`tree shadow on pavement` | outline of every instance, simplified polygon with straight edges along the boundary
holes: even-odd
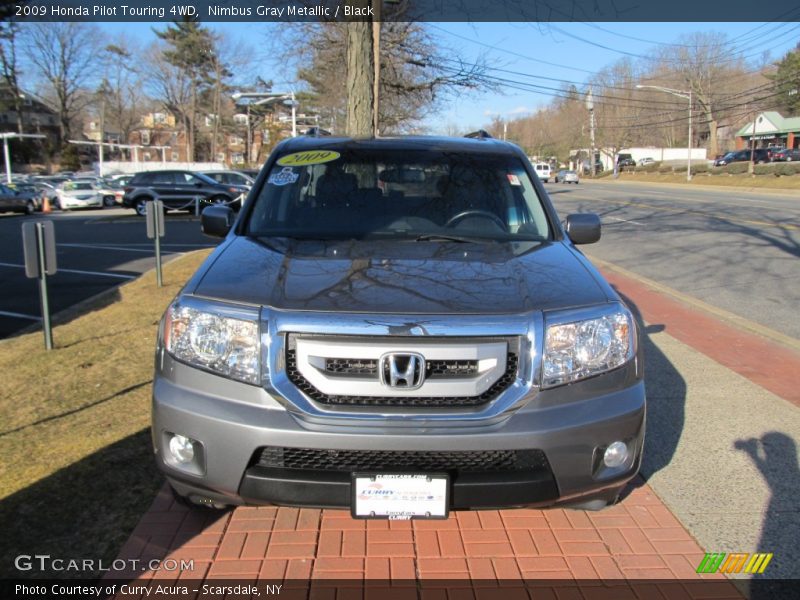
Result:
[[[641,340],[644,347],[645,363],[645,380],[647,399],[647,409],[645,443],[641,473],[646,480],[671,462],[681,438],[685,420],[686,382],[677,369],[652,340],[652,336],[665,331],[665,326],[658,324],[645,325],[640,312],[634,301],[615,288],[617,292],[633,314],[642,332]]]
[[[734,448],[747,454],[759,470],[770,490],[770,498],[765,511],[757,552],[774,554],[763,574],[754,575],[750,583],[750,600],[762,600],[788,597],[783,594],[789,590],[787,581],[779,582],[773,580],[797,577],[796,560],[795,556],[800,528],[800,514],[797,497],[800,486],[800,470],[798,463],[796,442],[784,432],[770,431],[759,438],[741,439],[734,441]],[[800,581],[794,580],[795,594],[800,588]]]
[[[94,571],[50,570],[39,571],[37,562],[33,570],[16,570],[15,557],[22,555],[47,555],[68,560],[86,558],[109,566],[164,482],[154,464],[149,429],[144,429],[102,449],[5,498],[0,501],[0,577],[17,578],[86,578],[95,575]]]

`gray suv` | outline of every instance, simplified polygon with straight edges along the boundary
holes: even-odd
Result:
[[[211,206],[202,213],[204,233],[225,238],[172,302],[161,323],[156,353],[151,426],[156,459],[178,498],[208,506],[263,504],[347,508],[358,518],[444,518],[450,510],[561,504],[596,510],[616,501],[624,484],[637,473],[641,461],[645,416],[642,350],[632,312],[575,245],[599,240],[601,223],[595,214],[570,214],[562,225],[531,165],[519,148],[481,134],[470,139],[423,137],[360,139],[303,136],[285,141],[275,148],[237,217],[227,206]]]

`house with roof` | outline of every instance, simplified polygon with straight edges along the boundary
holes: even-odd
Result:
[[[742,127],[736,134],[736,149],[743,149],[749,147],[754,140],[755,147],[782,146],[789,148],[795,148],[800,147],[800,116],[792,117],[784,117],[776,111],[767,111],[759,114],[751,121]]]

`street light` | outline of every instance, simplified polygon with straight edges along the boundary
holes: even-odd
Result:
[[[692,91],[683,91],[659,86],[647,85],[638,85],[634,86],[638,89],[653,89],[674,95],[675,96],[688,99],[689,103],[688,136],[687,176],[687,182],[691,180],[691,161],[692,139]]]

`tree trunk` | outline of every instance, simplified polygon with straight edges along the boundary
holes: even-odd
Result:
[[[708,122],[709,132],[709,154],[711,158],[715,158],[718,153],[717,127],[717,121],[711,117],[711,114],[707,114],[706,118]]]
[[[371,22],[349,22],[347,28],[347,111],[346,134],[352,136],[370,136],[373,132],[374,80],[373,30]]]

